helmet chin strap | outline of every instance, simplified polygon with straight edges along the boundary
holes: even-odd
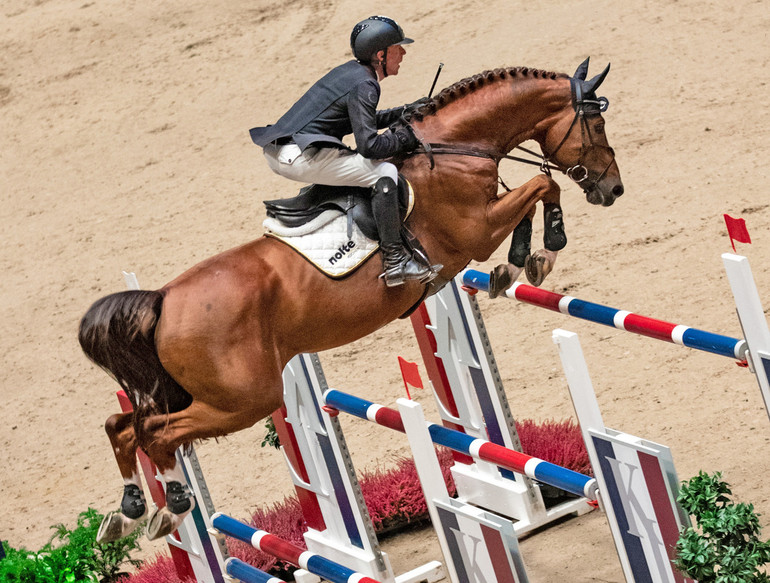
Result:
[[[383,79],[387,77],[388,76],[387,67],[387,56],[389,48],[390,47],[386,47],[384,50],[384,54],[382,59],[380,60],[380,64],[382,68],[383,75]]]

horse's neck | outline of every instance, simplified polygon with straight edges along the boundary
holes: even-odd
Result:
[[[419,194],[417,210],[410,219],[415,232],[428,251],[433,261],[441,262],[449,272],[460,270],[470,259],[484,260],[502,241],[498,220],[489,218],[490,204],[497,199],[498,183],[497,164],[490,158],[475,156],[435,156],[435,166],[430,166],[423,155],[408,158],[403,168]],[[556,121],[570,104],[569,81],[565,78],[554,79],[504,80],[489,84],[446,104],[417,124],[417,128],[424,140],[434,143],[474,147],[498,153],[506,153],[520,142],[532,138],[542,140]],[[518,198],[512,197],[514,208]],[[500,224],[509,224],[504,219]]]
[[[529,139],[542,140],[556,117],[570,102],[569,81],[565,78],[552,79],[534,78],[504,79],[486,85],[453,101],[438,110],[435,115],[426,117],[417,127],[424,139],[433,142],[473,145],[506,153],[519,144]]]

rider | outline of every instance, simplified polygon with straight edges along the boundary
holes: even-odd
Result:
[[[413,42],[395,21],[383,16],[373,16],[358,23],[352,31],[350,42],[355,59],[333,69],[312,86],[274,125],[250,129],[252,141],[263,148],[269,167],[276,173],[292,180],[335,186],[355,186],[372,188],[372,208],[383,255],[385,284],[390,287],[403,284],[407,280],[428,281],[436,276],[432,269],[415,258],[402,242],[397,183],[398,169],[384,158],[412,151],[418,147],[419,142],[407,124],[392,125],[404,114],[406,106],[380,111],[376,109],[380,96],[380,80],[397,74],[405,52],[403,45]],[[341,140],[342,136],[354,134],[357,151],[351,150]],[[377,130],[392,126],[381,134]]]

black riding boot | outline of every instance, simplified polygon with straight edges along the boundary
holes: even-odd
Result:
[[[383,256],[385,284],[389,287],[399,286],[408,280],[428,281],[434,277],[433,271],[427,266],[415,260],[404,246],[401,237],[401,223],[398,205],[398,191],[397,186],[391,178],[384,177],[379,179],[373,188],[372,209],[380,240],[380,244]]]

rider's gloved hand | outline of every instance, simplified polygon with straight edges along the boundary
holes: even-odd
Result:
[[[432,99],[427,97],[423,97],[415,101],[404,106],[404,115],[407,115],[418,109],[422,106],[432,101]]]
[[[410,125],[406,124],[396,124],[390,128],[391,130],[397,138],[401,147],[401,152],[410,152],[416,150],[420,145],[420,141],[415,135]]]
[[[423,97],[407,105],[407,107],[416,108],[431,102],[433,98],[427,97]]]

